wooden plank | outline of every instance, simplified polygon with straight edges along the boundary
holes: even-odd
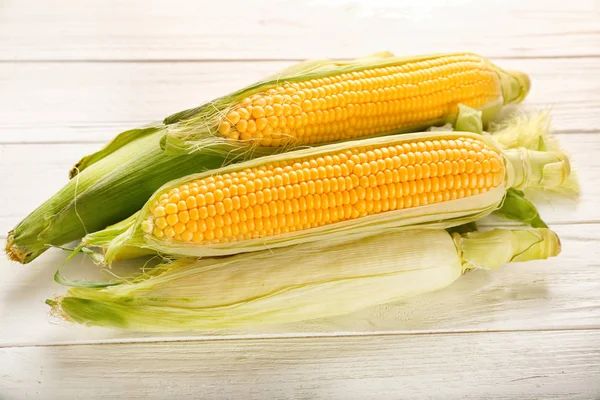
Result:
[[[315,399],[409,399],[416,398],[439,399],[594,399],[600,394],[600,330],[563,332],[523,332],[366,337],[337,337],[316,339],[297,339],[95,345],[46,347],[0,348],[0,397],[14,399],[34,399],[163,399],[167,395],[185,399]]]
[[[37,145],[0,145],[0,184],[12,189],[0,197],[0,235],[4,234],[36,207],[62,187],[67,181],[67,172],[80,157],[99,148],[101,144],[60,144],[52,145],[41,144]],[[561,205],[557,203],[540,205],[540,210],[545,218],[552,223],[563,223],[588,221],[600,221],[600,210],[597,206],[597,200],[600,195],[600,187],[597,183],[600,160],[597,155],[600,150],[600,136],[589,134],[564,134],[559,136],[565,148],[571,153],[584,189],[578,205],[572,204]]]
[[[121,131],[163,118],[172,113],[201,104],[242,87],[289,66],[291,62],[195,62],[185,63],[0,63],[0,94],[0,108],[6,117],[0,127],[0,143],[99,142],[107,141]],[[600,106],[600,58],[577,59],[542,59],[532,60],[496,59],[498,64],[508,69],[520,69],[530,74],[533,82],[532,92],[524,104],[525,108],[552,108],[555,127],[562,132],[592,131],[600,127],[600,117],[596,111]]]
[[[600,34],[597,23],[600,13],[595,0],[564,1],[560,0],[521,0],[465,2],[400,2],[385,0],[374,2],[361,2],[349,0],[328,1],[316,0],[303,2],[258,0],[251,2],[214,2],[208,7],[203,2],[146,0],[123,2],[116,0],[97,0],[82,2],[75,0],[54,0],[50,1],[6,1],[0,16],[0,60],[123,60],[290,59],[351,57],[383,50],[406,54],[469,50],[493,56],[528,57],[583,56],[600,55]]]
[[[0,127],[0,137],[3,142],[106,142],[120,132],[156,120],[160,120],[173,113],[196,106],[242,87],[290,65],[290,62],[246,62],[242,63],[200,62],[196,63],[79,63],[72,64],[54,63],[0,63],[0,75],[7,76],[7,80],[0,80],[0,90],[4,95],[0,99],[4,115],[11,116],[6,126]]]
[[[65,293],[65,289],[52,281],[53,274],[65,257],[65,253],[53,249],[29,265],[24,266],[9,262],[0,256],[0,346],[40,344],[56,344],[107,341],[172,340],[231,338],[310,336],[323,337],[344,334],[361,334],[370,335],[383,332],[452,332],[461,331],[567,329],[600,328],[600,269],[597,261],[600,257],[600,234],[597,224],[554,226],[563,241],[563,252],[558,258],[521,264],[512,264],[496,271],[476,271],[466,275],[444,290],[410,299],[404,302],[386,305],[340,317],[271,327],[261,326],[250,329],[201,333],[156,334],[129,332],[74,326],[49,317],[49,308],[43,300]],[[80,257],[66,266],[65,274],[72,277],[94,279],[100,275],[96,267]]]

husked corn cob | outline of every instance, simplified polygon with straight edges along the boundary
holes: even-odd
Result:
[[[279,146],[286,141],[294,141],[299,144],[321,143],[366,136],[412,126],[418,126],[457,112],[457,104],[461,103],[474,108],[501,101],[502,93],[499,75],[488,60],[475,55],[459,54],[406,62],[398,65],[384,66],[283,84],[243,99],[219,119],[218,132],[229,139],[256,140],[261,146]]]
[[[552,188],[562,185],[570,176],[570,164],[565,155],[559,152],[542,152],[525,149],[500,149],[489,137],[469,132],[425,132],[360,140],[300,150],[253,160],[170,182],[156,192],[137,215],[110,231],[96,233],[84,238],[84,246],[106,248],[105,261],[109,263],[122,256],[124,250],[134,248],[188,256],[218,256],[325,240],[331,243],[413,227],[446,228],[474,221],[502,207],[509,188],[522,189],[531,187]],[[509,204],[516,209],[504,210],[505,215],[521,216],[519,196],[512,196]]]
[[[450,139],[415,140],[391,145],[386,143],[339,150],[323,155],[295,158],[193,180],[160,195],[150,208],[150,217],[144,225],[145,231],[159,239],[166,238],[181,242],[218,243],[279,235],[389,211],[404,209],[459,199],[485,192],[504,183],[505,168],[500,154],[491,149],[482,138],[459,137]]]
[[[202,147],[207,136],[213,135],[233,140],[249,141],[258,146],[278,146],[324,143],[396,132],[408,132],[432,125],[452,121],[457,116],[459,104],[486,111],[486,117],[491,118],[498,112],[503,104],[519,102],[526,96],[530,85],[528,77],[524,73],[503,71],[484,58],[474,54],[443,54],[408,58],[388,57],[337,63],[331,62],[302,74],[283,75],[257,84],[215,101],[206,106],[174,116],[169,122],[181,122],[172,127],[166,139],[167,147],[171,139],[178,146],[189,147],[192,151]]]

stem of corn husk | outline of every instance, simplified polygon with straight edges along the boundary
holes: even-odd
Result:
[[[525,172],[525,179],[559,183],[554,185],[537,185],[523,189],[525,194],[533,202],[544,202],[560,200],[568,200],[575,203],[580,196],[580,189],[577,172],[570,161],[569,155],[561,146],[559,141],[552,133],[550,111],[527,112],[519,111],[499,123],[492,123],[489,128],[494,141],[506,149],[524,148],[536,152],[542,152],[547,155],[554,154],[557,160],[542,169],[537,169],[538,173],[529,168]]]
[[[207,330],[294,322],[310,319],[331,317],[437,290],[450,285],[466,270],[477,268],[494,269],[508,262],[544,259],[560,253],[560,242],[557,235],[546,229],[507,230],[496,229],[488,232],[448,233],[442,230],[411,230],[370,237],[358,241],[335,245],[327,243],[303,244],[294,247],[215,259],[195,259],[185,258],[164,264],[131,282],[103,288],[70,288],[66,296],[47,301],[54,313],[77,323],[124,329],[156,331]]]

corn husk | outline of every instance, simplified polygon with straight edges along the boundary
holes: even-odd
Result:
[[[228,328],[243,328],[258,325],[277,324],[337,316],[441,289],[451,284],[466,271],[475,268],[494,269],[506,263],[542,259],[555,256],[560,252],[560,241],[555,233],[547,229],[496,229],[488,232],[450,233],[443,230],[413,230],[392,232],[335,245],[325,242],[302,244],[288,248],[221,258],[194,259],[185,258],[161,265],[133,281],[103,288],[74,287],[69,289],[66,296],[48,301],[55,314],[77,323],[124,329],[157,331],[212,330]]]

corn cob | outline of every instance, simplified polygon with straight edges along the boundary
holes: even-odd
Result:
[[[256,167],[224,173],[189,181],[162,194],[150,207],[150,215],[144,226],[144,230],[158,239],[166,238],[182,242],[219,243],[269,237],[317,227],[332,223],[351,220],[382,212],[405,209],[468,197],[494,189],[504,182],[505,171],[501,155],[495,152],[481,139],[454,136],[448,139],[417,140],[400,143],[355,147],[311,157],[294,157],[278,162],[270,162]]]
[[[449,54],[408,58],[386,56],[340,62],[325,61],[304,63],[267,80],[258,83],[194,109],[175,114],[147,128],[134,129],[118,135],[105,149],[83,158],[71,172],[71,178],[76,177],[51,198],[31,213],[8,234],[6,253],[13,260],[27,264],[51,246],[62,245],[123,219],[141,207],[146,199],[162,184],[178,177],[218,167],[231,162],[283,151],[294,145],[312,144],[364,136],[412,131],[432,125],[455,121],[460,103],[482,109],[486,121],[494,117],[502,105],[523,100],[529,89],[529,79],[524,73],[503,71],[482,57],[469,54]],[[105,210],[101,213],[96,212],[99,207]],[[193,158],[179,157],[190,154]]]
[[[507,230],[497,229],[483,233],[450,234],[442,230],[411,230],[389,233],[334,246],[327,242],[308,243],[284,249],[213,259],[180,259],[157,267],[137,280],[99,289],[71,287],[66,297],[46,301],[53,307],[55,314],[78,323],[125,329],[163,331],[245,328],[257,325],[276,324],[336,316],[440,289],[451,284],[467,270],[475,268],[494,269],[506,263],[542,259],[558,255],[561,243],[555,233],[547,229]]]
[[[553,187],[563,185],[570,173],[570,164],[564,154],[539,152],[523,149],[500,150],[488,137],[464,132],[425,132],[348,142],[271,156],[180,179],[169,183],[155,193],[123,233],[115,237],[100,232],[84,238],[84,244],[91,246],[107,246],[106,263],[112,262],[123,246],[132,246],[170,254],[193,256],[218,256],[285,246],[303,242],[324,240],[333,241],[385,232],[399,227],[423,226],[445,228],[476,220],[500,208],[508,188],[521,189],[532,186]]]
[[[458,112],[458,105],[463,104],[472,108],[485,110],[485,119],[493,118],[502,105],[522,101],[529,91],[530,83],[527,75],[514,71],[503,71],[481,56],[470,54],[443,54],[408,58],[389,56],[343,62],[324,62],[299,73],[297,67],[291,74],[284,74],[249,87],[199,108],[184,112],[169,119],[172,125],[166,138],[166,148],[186,148],[190,151],[204,147],[206,138],[217,135],[234,141],[250,141],[259,146],[279,146],[324,143],[376,135],[384,133],[415,131],[427,126],[454,121]]]

